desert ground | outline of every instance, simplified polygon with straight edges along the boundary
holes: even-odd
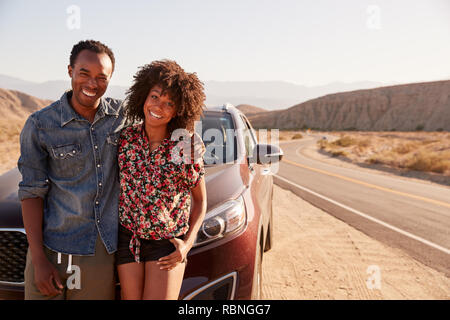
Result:
[[[342,299],[346,300],[389,299],[450,299],[450,279],[443,274],[420,263],[398,249],[390,247],[371,238],[305,201],[291,192],[275,186],[274,191],[274,247],[263,255],[263,299]]]

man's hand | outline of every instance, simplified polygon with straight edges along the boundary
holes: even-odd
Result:
[[[200,136],[196,132],[191,136],[190,141],[182,141],[179,145],[183,151],[184,156],[183,157],[184,164],[199,163],[203,160],[203,156],[206,150],[203,142]]]
[[[62,293],[63,286],[57,270],[51,262],[44,256],[41,258],[37,259],[37,261],[33,261],[34,271],[35,283],[40,292],[44,295],[48,296],[52,296],[57,295]]]
[[[192,142],[193,140],[194,147],[191,153],[191,157],[192,156],[194,160],[193,163],[198,163],[203,160],[202,159],[202,158],[206,150],[203,142],[200,136],[196,133],[194,133],[191,139]]]

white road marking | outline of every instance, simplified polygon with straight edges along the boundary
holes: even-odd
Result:
[[[369,220],[379,224],[394,231],[434,248],[447,254],[450,254],[450,250],[432,242],[415,235],[403,230],[389,224],[385,222],[370,216],[362,212],[347,206],[327,197],[320,194],[316,192],[304,187],[297,184],[278,175],[274,175],[279,179],[288,183],[304,191],[312,194],[320,198],[343,208],[353,213],[363,217]]]

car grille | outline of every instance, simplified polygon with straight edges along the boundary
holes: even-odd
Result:
[[[24,273],[28,243],[25,233],[20,231],[0,230],[0,282],[16,283],[18,284],[24,282]]]

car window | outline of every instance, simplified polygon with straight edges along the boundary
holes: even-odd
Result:
[[[241,118],[244,123],[244,133],[243,131],[244,136],[244,140],[247,156],[251,157],[253,154],[253,149],[257,143],[257,141],[252,128],[247,119],[243,116],[241,116]]]
[[[205,164],[218,164],[232,162],[237,159],[237,152],[236,139],[234,131],[235,128],[233,120],[229,113],[221,112],[205,112],[201,120],[202,132],[202,138],[206,148],[204,159]]]

